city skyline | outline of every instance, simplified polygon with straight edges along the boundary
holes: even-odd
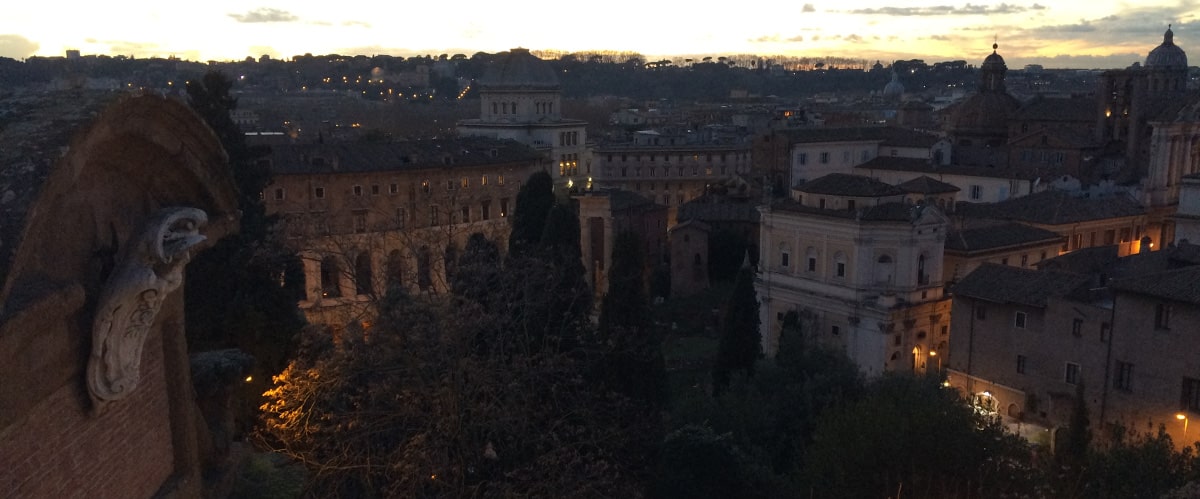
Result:
[[[191,60],[236,60],[264,55],[284,59],[300,54],[401,55],[496,52],[519,46],[539,50],[571,52],[597,50],[638,52],[647,56],[747,54],[810,57],[830,56],[868,60],[924,59],[929,62],[962,59],[974,64],[988,54],[994,41],[1012,68],[1037,63],[1051,68],[1117,68],[1139,62],[1159,43],[1168,24],[1173,25],[1176,43],[1186,51],[1200,40],[1194,34],[1200,2],[1184,1],[1152,5],[1110,1],[1006,2],[991,4],[929,2],[897,8],[879,0],[850,0],[836,3],[754,0],[718,10],[619,0],[599,7],[571,6],[537,0],[506,4],[465,0],[452,5],[361,5],[307,1],[248,4],[231,0],[215,0],[202,6],[131,1],[73,5],[69,15],[50,11],[52,4],[29,3],[7,6],[0,20],[0,56],[21,59],[31,56],[62,56],[68,49],[90,54],[181,58]]]

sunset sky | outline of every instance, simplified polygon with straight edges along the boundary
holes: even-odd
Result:
[[[841,0],[837,2],[776,0],[743,0],[729,3],[610,0],[593,2],[468,0],[371,2],[295,0],[281,1],[210,0],[203,2],[131,0],[59,2],[15,2],[0,8],[0,56],[21,59],[32,55],[59,56],[71,48],[85,53],[144,57],[172,55],[189,60],[226,60],[265,55],[281,59],[304,53],[387,54],[397,55],[492,52],[520,46],[536,50],[611,50],[639,52],[648,56],[742,54],[846,57],[875,60],[922,58],[928,62],[963,59],[975,64],[987,55],[994,38],[1011,68],[1034,63],[1056,68],[1120,68],[1141,60],[1160,42],[1167,25],[1173,23],[1176,43],[1195,58],[1200,57],[1200,0],[1161,2],[1059,0],[953,3],[938,0],[922,1]]]

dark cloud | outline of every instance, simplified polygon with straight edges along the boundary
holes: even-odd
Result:
[[[801,12],[808,13],[815,12],[815,7],[811,4],[804,4],[801,10]]]
[[[1037,3],[1028,6],[1024,6],[1015,4],[1001,3],[995,6],[979,5],[969,3],[959,7],[948,5],[943,5],[912,7],[890,7],[855,9],[846,12],[852,14],[900,16],[946,16],[969,15],[997,15],[1021,13],[1031,11],[1043,10],[1047,8]]]
[[[240,23],[261,23],[284,22],[293,22],[298,20],[299,18],[293,14],[284,10],[272,8],[260,8],[241,14],[237,14],[231,13],[227,15]]]
[[[26,58],[32,55],[40,48],[39,44],[22,36],[13,34],[8,34],[4,35],[0,35],[0,57],[7,57],[17,59],[21,59]]]

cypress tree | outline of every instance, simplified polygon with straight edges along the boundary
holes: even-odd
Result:
[[[728,385],[732,371],[741,369],[749,376],[753,376],[755,363],[762,355],[758,302],[753,286],[753,274],[747,259],[736,279],[723,320],[717,354],[714,364],[714,389],[718,392]]]

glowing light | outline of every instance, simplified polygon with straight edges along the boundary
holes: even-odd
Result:
[[[992,397],[992,393],[991,395],[990,391],[985,391],[980,394],[980,395],[984,397],[988,397],[988,398]]]
[[[253,377],[252,376],[248,376],[243,380],[248,383],[253,381]]]
[[[932,350],[929,353],[930,356],[936,356],[938,355],[936,351]]]
[[[1182,413],[1179,413],[1175,415],[1176,419],[1181,420],[1185,420],[1187,419],[1186,415]]]

